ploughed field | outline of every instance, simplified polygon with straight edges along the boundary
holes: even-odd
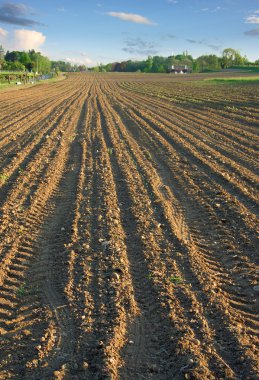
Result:
[[[258,161],[259,89],[256,84],[226,84],[202,83],[192,76],[104,74],[74,74],[59,82],[0,93],[0,236],[0,379],[159,379],[256,379],[258,372],[258,304],[259,294],[258,279],[257,204]]]

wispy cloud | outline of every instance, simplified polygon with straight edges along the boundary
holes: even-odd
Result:
[[[206,7],[201,9],[202,12],[207,12],[214,13],[225,10],[226,9],[220,6],[216,6],[218,7],[212,8]]]
[[[220,45],[211,44],[209,43],[205,40],[198,40],[190,39],[186,39],[186,41],[192,44],[197,44],[206,46],[216,51],[218,51],[222,48],[221,47]]]
[[[5,29],[1,28],[0,29],[0,37],[5,38],[8,34],[8,33]]]
[[[121,12],[115,12],[111,11],[113,12],[108,12],[107,14],[112,17],[118,18],[124,21],[128,21],[130,22],[148,25],[154,25],[156,24],[147,18],[141,15],[129,13]]]
[[[156,55],[158,52],[157,48],[157,44],[153,43],[154,42],[144,41],[144,40],[140,38],[135,38],[137,39],[127,39],[125,42],[126,46],[122,50],[126,52],[131,54],[144,55],[144,56],[149,55]]]
[[[40,25],[40,23],[27,16],[32,15],[31,8],[23,4],[5,3],[0,7],[0,22],[16,25],[23,26],[31,26]]]
[[[65,62],[66,61],[72,64],[87,65],[92,65],[93,63],[92,59],[88,57],[87,57],[85,53],[79,53],[79,56],[71,58],[69,57],[65,58]]]
[[[216,51],[218,51],[222,48],[221,47],[220,45],[209,44],[205,45],[212,49]]]
[[[211,10],[212,13],[218,12],[224,10],[225,10],[225,8],[218,6]]]
[[[255,37],[259,37],[259,28],[257,28],[244,32],[245,35]]]
[[[168,0],[169,3],[176,4],[178,3],[178,0]]]
[[[246,23],[257,24],[259,24],[259,11],[255,11],[254,14],[251,15],[246,17],[245,20]]]
[[[246,19],[246,23],[257,24],[259,24],[259,16],[253,15],[252,16],[248,16]]]

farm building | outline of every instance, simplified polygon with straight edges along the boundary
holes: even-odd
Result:
[[[186,65],[178,66],[180,65],[172,65],[169,70],[171,72],[169,73],[180,74],[186,74],[191,72],[191,69]]]

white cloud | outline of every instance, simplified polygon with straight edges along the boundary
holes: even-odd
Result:
[[[108,12],[107,14],[112,17],[115,17],[120,19],[124,21],[128,21],[132,22],[137,23],[148,25],[155,25],[152,21],[145,17],[137,14],[134,14],[122,12]]]
[[[202,12],[207,12],[214,13],[225,10],[225,8],[218,6],[214,8],[209,8],[207,7],[200,9]]]
[[[16,49],[26,50],[33,49],[38,50],[40,46],[44,44],[46,37],[40,32],[22,29],[20,30],[15,30],[14,33],[14,45]]]
[[[72,64],[87,65],[92,65],[93,63],[92,59],[89,58],[86,54],[87,53],[79,53],[81,54],[77,57],[70,58],[70,57],[65,58],[65,62],[66,61]]]
[[[245,23],[254,24],[259,24],[259,18],[258,13],[259,15],[259,9],[256,10],[252,13],[254,14],[251,14],[245,18]]]
[[[213,13],[224,10],[226,9],[219,6],[218,6],[212,10],[211,13]]]
[[[1,28],[0,29],[0,37],[6,38],[4,37],[6,37],[8,33],[5,29]]]
[[[255,24],[259,24],[259,16],[253,15],[251,16],[246,17],[245,22],[248,23]],[[259,13],[259,12],[255,12],[258,13]]]

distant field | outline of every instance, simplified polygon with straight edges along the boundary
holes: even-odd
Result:
[[[177,380],[256,379],[258,372],[258,226],[258,168],[259,86],[255,86],[258,77],[224,73],[183,75],[85,73],[68,75],[68,79],[38,86],[24,87],[22,91],[4,90],[0,92],[0,288],[0,379],[50,379]]]
[[[245,76],[235,77],[221,78],[207,79],[213,82],[228,84],[243,84],[248,83],[246,84],[253,83],[258,83],[259,81],[259,75],[255,76],[248,76],[250,77]]]

